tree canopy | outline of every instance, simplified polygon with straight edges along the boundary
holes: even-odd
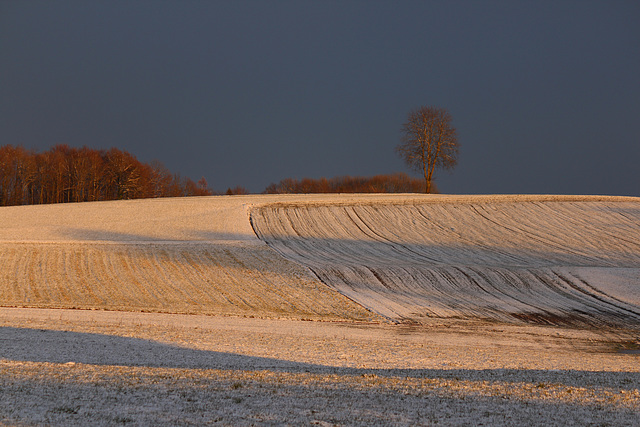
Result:
[[[446,109],[429,106],[424,106],[409,113],[407,122],[402,127],[402,142],[396,147],[396,151],[408,166],[418,171],[424,176],[426,193],[432,193],[434,174],[436,168],[452,169],[456,165],[459,148],[456,130],[452,124],[452,117]]]
[[[56,145],[48,151],[39,153],[18,146],[6,145],[0,147],[0,206],[73,202],[159,197],[208,195],[212,194],[207,185],[206,180],[202,179],[196,184],[191,180],[169,172],[161,163],[144,164],[129,153],[115,148],[106,151],[87,148],[72,148],[66,145]]]

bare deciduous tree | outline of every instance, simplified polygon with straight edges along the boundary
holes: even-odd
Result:
[[[459,146],[457,139],[456,129],[451,125],[452,117],[446,109],[429,106],[424,106],[409,113],[408,120],[403,126],[402,133],[402,142],[396,147],[396,151],[409,167],[421,172],[424,176],[426,184],[425,192],[429,194],[432,190],[432,184],[435,168],[451,169],[456,165]]]
[[[10,145],[0,146],[0,206],[52,203],[75,202],[153,197],[169,197],[213,194],[204,178],[197,184],[191,180],[171,173],[159,163],[149,164],[140,163],[131,153],[113,148],[108,151],[91,149],[86,147],[79,149],[63,145],[55,145],[51,150],[41,153]]]

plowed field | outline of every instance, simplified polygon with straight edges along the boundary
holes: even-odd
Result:
[[[640,323],[640,201],[634,198],[545,196],[284,195],[143,200],[6,208],[0,209],[0,305],[54,308],[73,308],[214,314],[313,319],[385,320],[423,323],[432,318],[455,318],[549,325],[637,328]]]
[[[241,245],[179,245],[133,244],[123,245],[50,243],[44,244],[23,243],[19,244],[0,244],[0,262],[3,267],[0,299],[4,306],[98,309],[253,316],[370,320],[375,317],[317,281],[304,268],[283,261],[281,257],[265,246],[249,244]]]
[[[629,425],[637,425],[640,414],[640,198],[538,196],[290,195],[165,199],[0,208],[0,374],[0,425],[265,425]]]
[[[0,209],[0,305],[8,307],[68,308],[248,316],[324,320],[382,320],[381,318],[323,284],[304,267],[287,260],[257,239],[250,226],[245,198],[221,198],[163,199],[4,208]]]
[[[283,204],[255,209],[252,214],[252,222],[259,237],[287,258],[310,268],[321,280],[340,292],[376,312],[396,320],[421,322],[432,317],[470,318],[555,325],[640,326],[640,203],[636,200],[597,200],[586,198],[534,197],[521,201],[505,196],[496,198],[414,200],[411,204],[357,203],[349,205]]]

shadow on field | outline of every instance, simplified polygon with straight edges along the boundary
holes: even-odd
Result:
[[[299,371],[308,370],[314,366],[268,358],[246,356],[230,353],[190,349],[143,339],[91,333],[84,333],[39,329],[0,327],[0,359],[20,361],[55,363],[74,363],[117,366],[201,369],[227,369],[250,370],[273,369]]]
[[[163,234],[161,228],[156,235],[128,233],[106,230],[98,228],[94,229],[66,227],[61,233],[73,241],[84,241],[114,243],[198,243],[210,243],[230,241],[241,242],[256,242],[256,237],[248,234],[228,233],[224,233],[185,228],[181,230],[179,235],[175,236],[167,236]]]
[[[552,384],[574,387],[610,387],[630,391],[637,390],[640,383],[640,372],[593,372],[570,370],[486,369],[482,370],[460,369],[365,369],[303,363],[272,358],[249,356],[232,353],[191,349],[143,339],[100,334],[24,328],[0,327],[0,359],[13,361],[64,364],[82,364],[131,367],[192,369],[211,369],[235,371],[269,371],[287,373],[325,374],[371,378],[430,379],[457,381],[486,381],[492,383],[529,383],[537,386]]]

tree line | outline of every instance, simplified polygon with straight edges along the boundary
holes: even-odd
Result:
[[[107,150],[97,150],[86,147],[72,148],[66,145],[57,145],[44,152],[37,152],[18,146],[6,145],[0,147],[0,206],[75,202],[162,197],[171,197],[209,195],[213,194],[204,178],[196,183],[190,179],[172,173],[158,161],[148,164],[140,162],[130,153],[114,148]]]
[[[439,193],[434,181],[436,169],[452,169],[456,166],[459,150],[459,144],[456,130],[452,123],[452,116],[446,109],[433,106],[423,106],[410,112],[407,121],[403,126],[401,142],[396,146],[396,152],[408,166],[421,174],[425,180],[410,177],[402,172],[389,175],[378,175],[371,177],[362,177],[342,176],[329,179],[324,178],[316,179],[305,178],[301,179],[286,178],[277,183],[272,183],[263,192],[269,194],[295,193]]]
[[[197,182],[173,173],[156,160],[150,164],[140,162],[130,153],[114,148],[107,150],[97,150],[86,147],[72,148],[66,145],[56,145],[49,150],[41,153],[18,146],[6,145],[0,147],[0,206],[166,197],[202,196],[217,194],[210,189],[204,177]],[[262,192],[268,194],[297,193],[415,193],[419,192],[434,193],[439,192],[433,183],[435,168],[451,169],[456,167],[459,147],[456,130],[452,123],[452,117],[446,109],[429,106],[423,106],[411,112],[402,129],[402,142],[396,146],[396,151],[407,165],[423,175],[424,181],[409,176],[403,173],[365,177],[340,176],[335,178],[301,179],[287,178],[270,185]],[[227,189],[226,194],[248,194],[243,186]]]
[[[424,191],[424,183],[421,179],[413,178],[404,173],[397,173],[388,175],[378,175],[371,177],[363,177],[341,176],[328,179],[323,177],[319,179],[304,178],[302,179],[286,178],[277,183],[270,184],[264,191],[265,194],[303,193],[415,193]],[[431,189],[432,192],[438,192],[434,185]]]

